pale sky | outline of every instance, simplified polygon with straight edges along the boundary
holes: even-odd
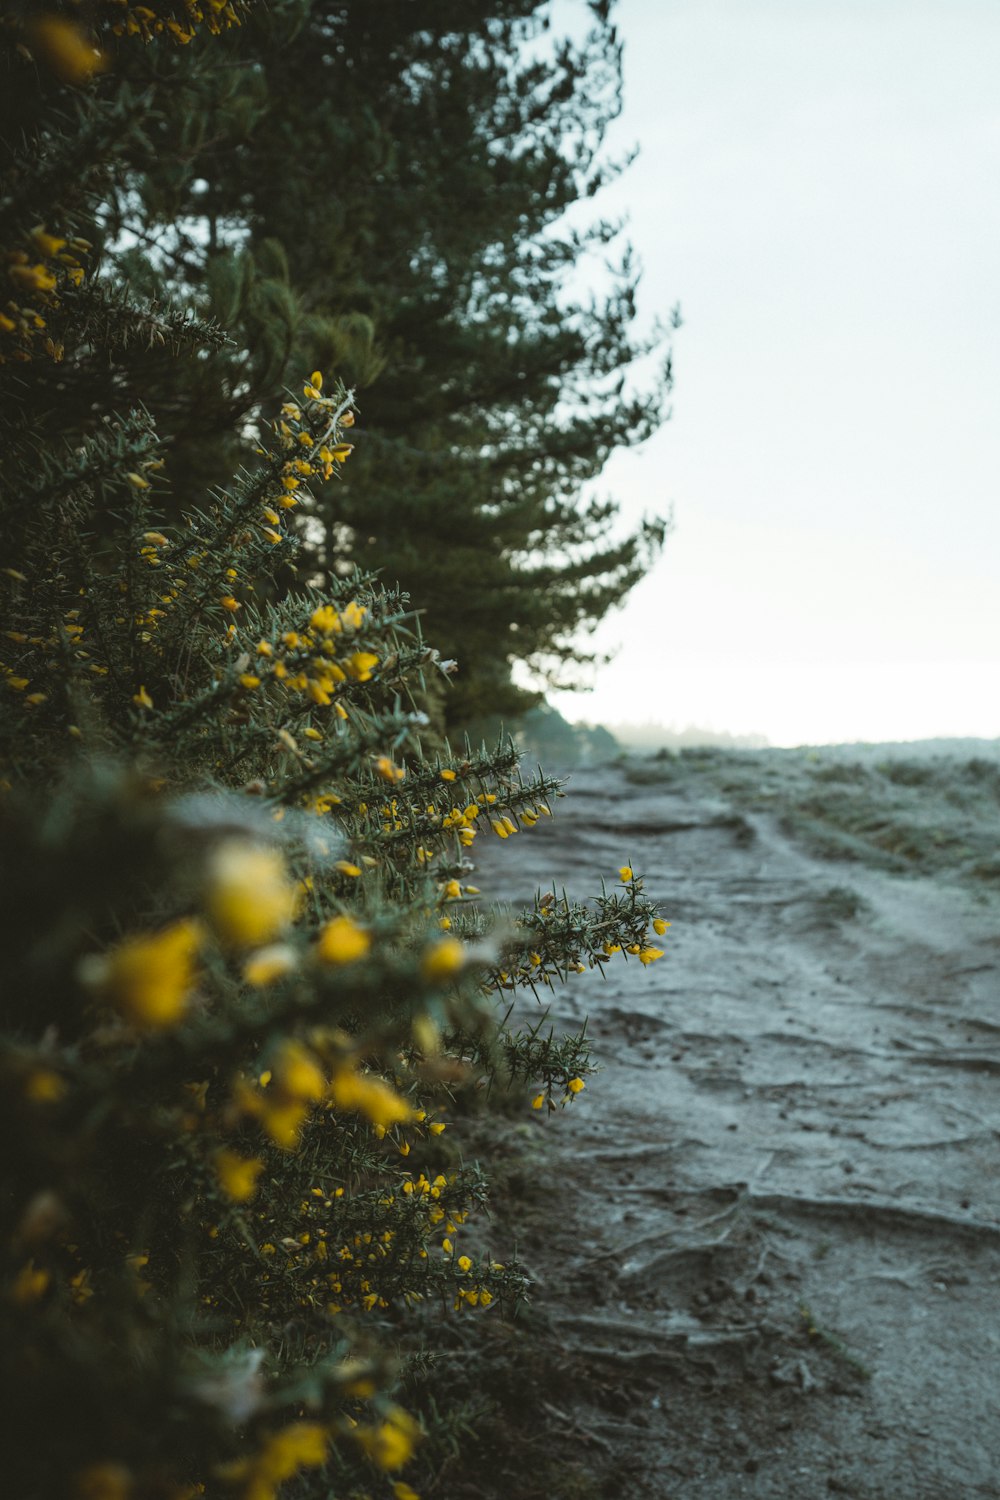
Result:
[[[681,302],[672,419],[641,452],[616,456],[599,489],[613,491],[632,515],[673,505],[676,527],[661,563],[596,637],[600,645],[623,643],[617,662],[599,673],[593,693],[552,698],[569,718],[610,723],[649,721],[765,734],[774,744],[1000,734],[1000,5],[997,0],[619,0],[618,23],[625,42],[625,111],[611,144],[639,143],[642,155],[604,200],[605,213],[626,207],[645,272],[640,307],[647,320]]]

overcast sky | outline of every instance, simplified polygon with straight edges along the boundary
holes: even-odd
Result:
[[[624,647],[589,695],[559,695],[554,701],[572,719],[688,724],[767,735],[775,744],[1000,733],[1000,0],[620,0],[617,19],[625,42],[625,112],[613,143],[639,143],[641,157],[606,198],[605,210],[628,207],[632,238],[645,267],[641,308],[647,319],[681,302],[673,419],[640,453],[616,456],[605,480],[633,515],[673,504],[676,527],[662,562],[597,638]]]

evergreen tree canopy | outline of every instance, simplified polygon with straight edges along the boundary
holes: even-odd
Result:
[[[624,165],[603,159],[602,139],[621,102],[621,51],[607,3],[591,4],[588,35],[578,42],[551,36],[547,0],[384,0],[276,0],[228,42],[227,65],[183,74],[163,106],[110,225],[131,280],[153,295],[195,289],[198,310],[239,328],[239,349],[205,360],[152,400],[161,428],[170,433],[173,483],[181,494],[225,477],[240,423],[295,357],[333,371],[360,393],[356,451],[343,483],[326,485],[300,527],[318,576],[329,578],[345,563],[377,564],[385,581],[421,599],[427,631],[461,666],[448,708],[452,720],[523,706],[531,697],[510,687],[512,664],[526,663],[537,687],[573,680],[575,665],[591,659],[581,635],[624,598],[664,539],[660,518],[623,532],[615,502],[582,498],[616,448],[643,441],[661,421],[670,368],[658,336],[645,342],[634,335],[636,267],[617,224],[579,212]],[[638,391],[627,381],[630,365],[659,349],[661,373]]]

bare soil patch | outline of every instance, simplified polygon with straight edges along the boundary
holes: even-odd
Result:
[[[579,771],[555,819],[479,860],[480,885],[517,905],[545,887],[581,895],[629,861],[672,921],[665,958],[646,972],[636,963],[585,976],[554,998],[556,1027],[589,1022],[603,1067],[567,1118],[512,1124],[508,1201],[536,1287],[532,1306],[509,1334],[511,1360],[522,1367],[526,1448],[503,1472],[501,1420],[497,1434],[498,1494],[776,1500],[837,1494],[864,1500],[1000,1497],[1000,1102],[1000,865],[1000,761],[853,759],[843,752],[712,751]],[[553,1434],[544,1453],[534,1449],[529,1411]],[[497,1392],[509,1423],[517,1392]]]

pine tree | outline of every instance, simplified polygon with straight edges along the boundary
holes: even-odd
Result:
[[[345,563],[377,564],[383,578],[420,600],[427,633],[464,664],[447,703],[451,722],[526,706],[532,696],[511,686],[512,664],[526,664],[535,687],[571,683],[591,654],[584,637],[646,571],[665,534],[655,517],[628,533],[613,501],[581,498],[617,448],[643,441],[661,422],[670,364],[644,389],[626,381],[629,368],[662,345],[634,335],[636,268],[617,224],[598,218],[582,225],[580,210],[621,167],[602,155],[604,133],[620,107],[620,47],[607,3],[593,4],[590,33],[578,43],[550,37],[544,0],[356,3],[278,1],[241,34],[216,98],[205,93],[162,118],[155,157],[136,174],[141,222],[162,248],[151,264],[130,252],[129,271],[154,289],[190,280],[211,287],[210,309],[246,318],[228,410],[209,399],[172,396],[158,406],[181,487],[222,477],[234,406],[247,411],[285,353],[334,370],[359,392],[358,450],[343,483],[318,491],[313,523],[302,530],[309,558],[326,579]]]

